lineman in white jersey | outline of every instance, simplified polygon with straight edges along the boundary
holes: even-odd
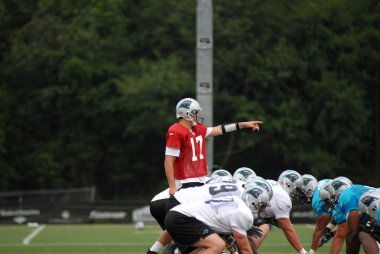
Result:
[[[233,180],[229,177],[217,177],[209,180],[206,185],[181,189],[170,197],[168,189],[156,195],[152,200],[150,206],[150,210],[152,215],[156,220],[164,231],[160,235],[157,240],[148,251],[157,253],[165,246],[170,243],[172,239],[165,229],[164,221],[167,207],[171,208],[179,204],[200,200],[209,200],[216,196],[229,195],[241,197],[244,191],[244,187],[245,183],[242,181]]]
[[[261,220],[255,221],[255,225],[259,227],[263,232],[263,237],[259,238],[254,238],[253,240],[258,248],[268,234],[270,229],[269,224],[271,224],[281,228],[288,241],[298,252],[302,254],[306,254],[307,252],[303,247],[298,235],[292,224],[290,220],[290,212],[292,208],[292,202],[290,196],[294,196],[293,192],[296,188],[296,184],[301,184],[297,179],[302,179],[300,174],[293,170],[285,170],[280,176],[278,181],[271,180],[267,180],[272,186],[273,192],[273,196],[263,213],[260,214]],[[284,175],[285,177],[286,185],[283,181]],[[284,187],[282,185],[286,186]]]
[[[182,253],[190,253],[196,250],[205,253],[221,253],[226,246],[225,242],[218,234],[232,234],[236,240],[237,245],[241,253],[253,253],[247,237],[247,232],[251,227],[253,223],[253,216],[252,212],[267,204],[269,200],[269,195],[267,191],[260,186],[256,185],[245,191],[243,195],[243,201],[239,196],[224,195],[205,201],[194,201],[178,205],[170,210],[165,219],[165,225],[168,231],[180,248]],[[223,193],[217,191],[217,195]]]
[[[215,178],[217,179],[212,179],[206,184],[202,186],[191,188],[183,189],[175,193],[169,200],[169,205],[173,204],[171,208],[176,205],[190,202],[200,200],[204,201],[209,200],[213,198],[225,196],[235,196],[241,198],[244,191],[245,182],[238,180],[234,180],[226,178]]]

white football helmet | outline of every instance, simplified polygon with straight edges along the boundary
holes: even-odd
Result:
[[[252,178],[256,177],[256,173],[250,168],[246,167],[240,167],[235,171],[233,175],[233,179],[237,180],[241,180],[242,181],[247,182],[248,179],[252,179]]]
[[[253,184],[250,188],[246,189],[243,194],[242,197],[243,200],[250,209],[252,212],[254,219],[256,219],[259,217],[259,213],[267,206],[270,200],[269,194],[267,190],[261,186],[256,184]]]
[[[228,171],[223,169],[219,169],[215,171],[214,171],[211,176],[211,178],[223,177],[227,177],[231,179],[233,179],[232,174]]]
[[[278,179],[278,182],[281,187],[288,193],[292,200],[293,199],[295,198],[297,192],[296,188],[301,188],[302,186],[302,178],[300,174],[297,171],[293,170],[285,170],[285,171],[281,173]]]
[[[300,188],[296,188],[299,190],[297,198],[300,203],[310,203],[312,199],[314,192],[315,188],[317,187],[318,183],[317,179],[313,176],[309,174],[305,174],[303,175],[302,176],[302,185]]]
[[[271,200],[273,196],[273,192],[272,185],[267,181],[263,178],[259,176],[256,176],[256,177],[252,179],[247,181],[246,185],[246,189],[248,189],[252,186],[256,184],[262,186],[264,188],[268,191],[270,200]]]
[[[328,209],[333,208],[337,208],[335,206],[338,200],[340,193],[344,190],[353,185],[351,181],[347,178],[342,176],[340,176],[325,184],[320,187],[319,192],[319,199],[325,203],[325,205]]]
[[[359,199],[358,205],[359,205],[360,212],[367,214],[373,222],[379,226],[380,226],[380,190],[378,189],[373,189],[375,190],[370,190],[362,194],[362,195]]]
[[[344,190],[353,185],[353,184],[349,178],[343,176],[339,176],[331,181],[330,184],[332,192],[332,198],[335,198],[335,200],[338,200],[340,193]]]
[[[330,185],[331,181],[328,181],[321,185],[319,189],[319,202],[324,202],[324,206],[329,209],[330,209],[331,205],[332,205],[331,200],[332,195],[331,193],[333,192]]]
[[[198,115],[202,112],[202,109],[197,101],[191,98],[184,98],[177,103],[176,108],[176,116],[177,118],[181,118],[181,117],[188,121],[190,121],[195,125],[198,123],[203,123],[203,118]]]
[[[323,179],[319,181],[318,182],[317,188],[319,189],[325,184],[332,181],[332,179]]]

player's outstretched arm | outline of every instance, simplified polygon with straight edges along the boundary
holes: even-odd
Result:
[[[347,226],[346,247],[346,253],[349,254],[354,254],[359,253],[360,248],[360,244],[358,236],[360,229],[360,215],[358,210],[353,210],[348,213],[347,222]]]
[[[345,222],[338,225],[337,228],[336,232],[333,238],[331,243],[330,254],[339,254],[341,250],[344,243],[347,232],[347,223]]]
[[[253,131],[259,131],[260,129],[260,125],[264,122],[260,121],[248,121],[246,122],[238,122],[234,123],[226,124],[219,125],[214,127],[209,135],[209,137],[217,136],[242,129],[246,129],[247,128],[251,129]]]
[[[279,218],[275,220],[277,221],[279,226],[283,231],[289,243],[296,249],[298,253],[302,254],[306,254],[307,252],[303,247],[300,240],[298,235],[291,222],[289,218]]]
[[[239,250],[239,254],[253,254],[253,252],[251,248],[251,246],[247,237],[247,235],[240,234],[240,233],[235,230],[232,230],[232,234],[235,239],[237,246]]]
[[[318,216],[315,228],[313,234],[312,242],[310,252],[311,253],[315,252],[318,249],[319,241],[322,236],[324,232],[324,230],[330,219],[330,216],[327,214],[323,214],[319,216]]]

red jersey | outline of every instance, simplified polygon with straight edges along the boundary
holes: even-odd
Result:
[[[181,180],[191,178],[206,176],[208,173],[207,169],[206,152],[206,141],[205,134],[206,136],[207,127],[203,124],[198,124],[192,127],[192,131],[177,122],[176,124],[171,125],[167,133],[166,140],[166,147],[172,148],[176,148],[180,149],[180,153],[179,157],[175,159],[174,166],[174,178],[177,180]]]

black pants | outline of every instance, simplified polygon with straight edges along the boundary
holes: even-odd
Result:
[[[162,229],[162,230],[166,230],[165,225],[166,207],[168,199],[162,199],[160,200],[152,201],[150,204],[150,212],[151,214],[159,224]]]

